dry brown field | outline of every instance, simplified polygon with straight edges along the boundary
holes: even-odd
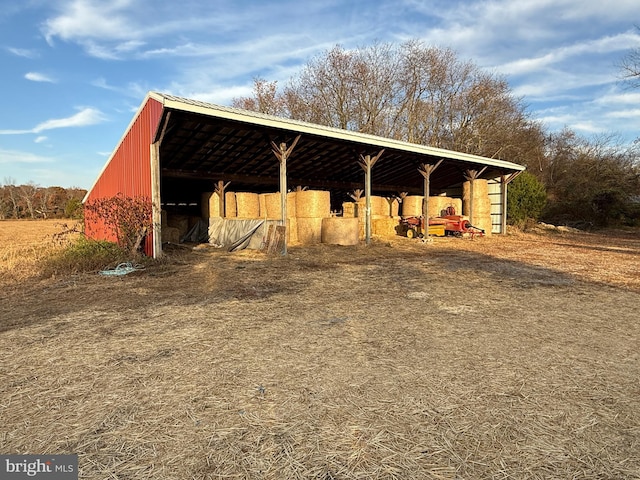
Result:
[[[375,240],[370,247],[291,247],[287,257],[267,257],[255,252],[230,253],[214,249],[173,249],[166,259],[124,277],[105,277],[92,273],[53,279],[30,278],[0,283],[0,451],[4,453],[77,453],[83,478],[98,479],[374,479],[631,479],[640,477],[640,235],[615,231],[607,234],[516,233],[477,239],[437,239],[431,244],[409,239]],[[6,244],[7,223],[0,223],[0,234]]]

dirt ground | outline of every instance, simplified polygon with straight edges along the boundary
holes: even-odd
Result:
[[[4,288],[0,296],[0,449],[4,453],[78,453],[82,478],[109,479],[307,478],[322,479],[467,479],[548,478],[605,479],[640,478],[640,235],[621,232],[602,235],[547,232],[476,239],[438,239],[429,244],[407,239],[375,240],[371,246],[343,247],[322,245],[290,248],[288,257],[267,257],[255,252],[230,253],[214,249],[173,249],[166,260],[121,278],[92,274],[28,282]]]

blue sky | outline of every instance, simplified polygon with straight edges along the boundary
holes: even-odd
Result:
[[[286,83],[310,58],[338,44],[346,48],[368,45],[376,41],[398,43],[417,38],[429,45],[454,48],[460,59],[470,60],[482,68],[505,76],[517,96],[521,96],[534,118],[539,119],[550,132],[566,126],[587,137],[601,133],[616,133],[629,143],[640,136],[640,89],[629,89],[620,83],[617,64],[630,49],[640,47],[640,7],[637,0],[387,0],[178,0],[24,0],[16,2],[3,1],[0,10],[0,86],[2,92],[0,122],[0,183],[9,178],[19,183],[32,181],[43,186],[90,187],[150,89],[228,106],[232,98],[250,94],[254,76]]]

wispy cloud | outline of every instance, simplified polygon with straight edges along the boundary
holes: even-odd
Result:
[[[41,82],[56,83],[56,81],[51,77],[47,75],[41,73],[35,72],[28,72],[24,77],[28,80],[36,82]]]
[[[15,130],[0,130],[0,135],[11,135],[35,133],[40,133],[44,131],[61,128],[89,126],[103,122],[107,119],[105,116],[100,110],[90,107],[85,107],[77,113],[69,117],[58,119],[54,119],[48,120],[37,125],[33,129]]]
[[[42,143],[48,140],[48,137],[44,136],[38,136],[34,141],[34,143]]]
[[[29,152],[25,152],[21,151],[0,149],[0,164],[13,164],[17,163],[22,164],[28,164],[49,163],[53,161],[53,159],[49,157],[40,156]]]
[[[6,50],[13,54],[17,56],[26,58],[33,59],[37,58],[39,56],[38,52],[34,50],[24,49],[19,48],[7,47]]]

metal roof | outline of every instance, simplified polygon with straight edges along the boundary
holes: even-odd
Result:
[[[300,139],[287,163],[288,185],[332,190],[338,192],[347,192],[364,186],[364,173],[359,164],[360,155],[377,155],[381,149],[385,151],[372,169],[372,192],[377,195],[405,192],[420,194],[423,189],[423,178],[417,170],[420,165],[444,161],[431,177],[431,191],[435,192],[461,184],[464,179],[464,172],[469,169],[484,170],[481,178],[492,178],[525,170],[524,166],[501,160],[493,159],[386,138],[217,105],[156,92],[149,92],[141,108],[151,99],[161,103],[163,110],[153,141],[160,141],[160,163],[163,201],[187,202],[198,201],[201,191],[211,191],[215,180],[231,181],[231,191],[277,191],[279,183],[279,164],[272,151],[271,141],[291,143],[299,134]]]

